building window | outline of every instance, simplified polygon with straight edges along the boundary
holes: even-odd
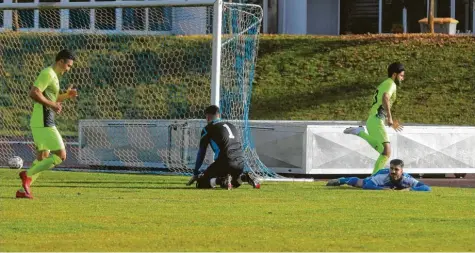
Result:
[[[243,4],[252,4],[261,5],[259,6],[263,7],[263,0],[225,0],[224,2],[240,3]]]
[[[213,7],[211,6],[207,7],[206,8],[206,32],[207,34],[211,34],[213,31]]]
[[[69,10],[69,28],[72,29],[90,29],[91,14],[91,10],[89,9],[73,9]],[[69,2],[89,2],[89,0],[69,0]]]
[[[12,20],[13,29],[25,28],[32,29],[54,29],[58,30],[63,29],[86,30],[94,29],[112,31],[134,31],[143,32],[150,31],[159,32],[172,30],[173,14],[174,7],[155,7],[153,8],[110,8],[88,9],[76,9],[62,10],[58,9],[38,10],[23,10],[13,11],[13,22]],[[54,2],[58,3],[63,0],[15,0],[19,3],[29,3],[38,2],[42,3],[49,2]],[[0,27],[3,27],[3,22],[4,12],[0,10]],[[65,0],[68,2],[89,2],[92,0]],[[97,2],[113,2],[117,0],[94,0]],[[0,0],[1,4],[6,0]],[[142,0],[130,0],[133,1],[144,1]]]
[[[340,0],[340,34],[357,34],[374,33],[378,33],[379,25],[379,0],[356,1],[354,0]],[[386,9],[387,1],[382,1],[383,5],[383,13]],[[383,25],[387,22],[383,20]],[[385,17],[384,12],[382,17]],[[401,2],[400,0],[397,1]]]
[[[102,8],[100,9],[96,9],[95,12],[95,28],[101,30],[115,30],[116,28],[116,17],[115,8]],[[96,2],[115,1],[113,0],[96,0]]]
[[[148,28],[152,31],[171,31],[172,29],[172,8],[170,7],[157,7],[155,8],[150,8],[149,11],[149,22],[150,28]]]
[[[0,27],[3,27],[4,26],[3,21],[4,13],[3,15],[4,11],[0,11]],[[0,4],[3,3],[3,0],[0,0]]]
[[[19,28],[34,28],[34,10],[18,10],[18,24]],[[12,24],[15,26],[16,26],[16,24]]]
[[[13,26],[16,28],[34,28],[34,10],[18,10],[17,12],[18,17],[13,19]],[[32,0],[18,0],[18,3],[30,3],[35,2]]]
[[[53,9],[51,10],[39,10],[39,28],[43,28],[58,29],[61,27],[60,20],[60,10],[58,9]],[[46,2],[60,2],[60,0],[40,0],[39,2],[41,3]]]
[[[386,4],[383,5],[382,20],[382,32],[385,33],[402,33],[403,31],[403,19],[402,14],[404,6],[404,3],[400,1],[391,1],[389,4],[386,0]]]
[[[146,9],[144,8],[125,8],[123,9],[122,10],[123,30],[137,30],[141,31],[145,30],[146,14]]]

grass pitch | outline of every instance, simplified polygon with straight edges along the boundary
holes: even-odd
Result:
[[[42,174],[33,187],[35,200],[15,199],[14,195],[20,183],[18,171],[0,168],[0,251],[255,251],[468,251],[475,251],[475,189],[440,188],[434,187],[432,192],[364,191],[347,187],[333,188],[325,187],[323,182],[307,183],[264,183],[261,190],[256,190],[247,185],[231,191],[221,190],[200,190],[185,186],[187,177],[59,172],[47,172]]]

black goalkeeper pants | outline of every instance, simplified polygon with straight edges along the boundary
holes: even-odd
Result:
[[[211,188],[210,181],[211,178],[217,178],[221,179],[221,184],[225,178],[229,173],[232,178],[232,184],[235,189],[241,185],[237,180],[244,171],[244,161],[239,160],[235,161],[220,161],[218,160],[213,163],[205,170],[203,174],[197,181],[197,188]]]

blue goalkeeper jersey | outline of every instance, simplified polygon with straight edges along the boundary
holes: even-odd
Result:
[[[415,191],[430,191],[430,187],[417,180],[407,173],[403,173],[401,180],[397,181],[398,182],[393,182],[390,177],[390,169],[383,169],[369,177],[364,180],[363,188],[368,189],[381,189],[385,188],[398,189],[398,190],[403,189],[410,188]]]

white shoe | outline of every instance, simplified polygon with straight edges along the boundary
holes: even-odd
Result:
[[[351,127],[347,128],[343,131],[345,134],[349,134],[358,135],[360,132],[365,131],[365,128],[361,126],[357,127]]]

